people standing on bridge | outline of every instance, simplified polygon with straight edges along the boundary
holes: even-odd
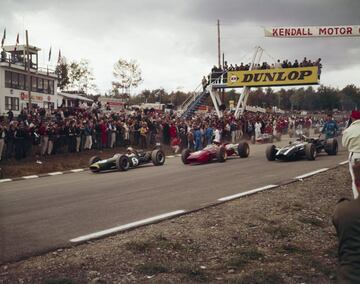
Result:
[[[338,126],[336,122],[333,118],[331,114],[328,114],[327,121],[326,121],[322,130],[322,133],[325,134],[325,138],[327,139],[334,138],[336,135],[338,130]]]
[[[356,185],[354,173],[354,167],[359,166],[360,168],[360,111],[353,111],[351,114],[351,120],[352,122],[348,128],[344,130],[342,139],[342,143],[344,147],[346,147],[349,152],[349,169],[352,179],[352,189],[355,200],[359,196],[359,192],[360,184]]]

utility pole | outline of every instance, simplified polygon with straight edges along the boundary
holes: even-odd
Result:
[[[28,93],[29,111],[33,110],[32,109],[31,94],[31,82],[30,77],[31,79],[30,66],[30,62],[29,49],[28,32],[26,29],[26,54],[27,58],[26,61],[27,61],[25,66],[27,66],[27,83]]]
[[[218,66],[220,69],[221,65],[221,57],[220,42],[220,22],[221,21],[217,20],[217,30],[218,34],[217,32],[218,36]]]
[[[223,87],[221,90],[221,100],[224,104],[225,101],[224,99],[225,97],[225,90]],[[223,52],[222,55],[222,65],[224,69],[225,63],[225,56]]]

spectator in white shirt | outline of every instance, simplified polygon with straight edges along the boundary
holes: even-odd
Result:
[[[352,122],[348,128],[344,130],[342,139],[342,143],[344,147],[346,147],[349,152],[349,169],[352,179],[352,188],[355,200],[359,195],[355,182],[354,177],[353,166],[360,164],[360,111],[352,111],[351,116],[351,120]]]

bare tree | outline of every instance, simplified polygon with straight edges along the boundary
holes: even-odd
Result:
[[[120,90],[124,93],[130,93],[132,87],[138,87],[142,81],[142,77],[141,70],[137,62],[133,60],[128,61],[124,59],[119,59],[114,65],[113,74],[115,79],[112,83],[114,89]]]
[[[72,61],[69,67],[69,80],[70,78],[69,90],[75,91],[83,93],[91,93],[95,92],[97,88],[95,82],[94,84],[94,80],[95,80],[93,75],[92,70],[89,65],[89,61],[85,59],[81,59],[80,62]]]

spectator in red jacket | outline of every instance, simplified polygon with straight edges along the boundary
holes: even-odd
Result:
[[[101,142],[104,148],[105,147],[107,146],[107,129],[106,125],[103,120],[100,121],[101,137]]]
[[[170,126],[169,132],[171,140],[172,139],[173,139],[177,137],[177,129],[174,123],[172,122]]]

